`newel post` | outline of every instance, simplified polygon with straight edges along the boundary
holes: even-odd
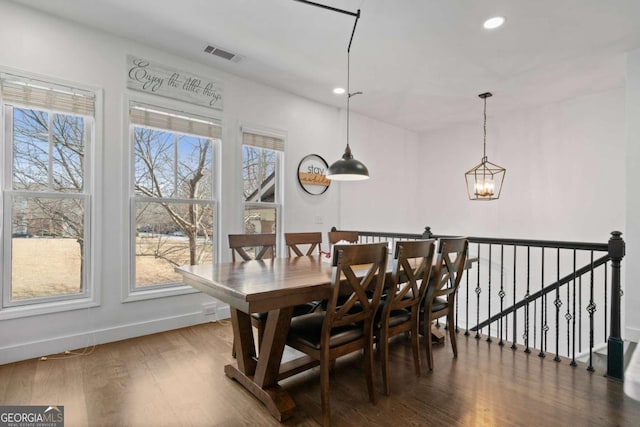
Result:
[[[610,321],[610,334],[607,343],[607,376],[615,380],[623,381],[624,377],[624,348],[623,341],[621,337],[621,291],[620,278],[621,262],[625,254],[625,243],[621,236],[623,234],[618,231],[612,231],[608,244],[608,253],[611,259],[611,298]]]
[[[429,226],[426,226],[424,231],[422,234],[421,238],[424,239],[430,239],[434,236],[433,235]]]

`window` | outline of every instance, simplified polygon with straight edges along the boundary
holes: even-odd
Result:
[[[282,162],[281,158],[284,150],[284,140],[278,137],[263,135],[252,131],[242,130],[242,167],[243,189],[243,215],[244,233],[279,233],[279,227],[281,207],[280,170]]]
[[[176,266],[209,263],[214,259],[216,212],[214,181],[215,147],[221,136],[221,126],[210,119],[142,104],[132,103],[129,109],[131,125],[130,133],[133,163],[131,180],[132,222],[131,246],[134,259],[130,290],[137,291],[181,285],[181,277],[173,270]]]
[[[92,152],[94,147],[96,93],[43,81],[2,73],[0,77],[3,113],[4,156],[3,169],[3,240],[2,308],[20,306],[91,297],[91,245]]]

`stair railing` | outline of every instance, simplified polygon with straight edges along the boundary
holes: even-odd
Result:
[[[570,359],[569,365],[575,367],[580,356],[586,356],[587,370],[594,371],[594,349],[607,347],[607,361],[606,376],[616,380],[623,381],[624,350],[621,335],[621,303],[622,291],[620,269],[625,253],[625,243],[619,231],[613,231],[608,243],[597,243],[477,237],[469,237],[470,247],[469,257],[478,259],[467,272],[458,292],[462,294],[456,300],[456,327],[464,330],[465,336],[475,332],[475,338],[493,342],[496,338],[500,347],[509,344],[513,350],[521,349],[530,354],[535,348],[542,359],[552,353],[554,361],[561,362],[563,357]],[[392,247],[399,240],[452,237],[432,234],[427,226],[423,233],[402,233],[359,231],[360,243],[389,242]]]

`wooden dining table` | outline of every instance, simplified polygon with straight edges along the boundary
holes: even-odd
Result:
[[[330,298],[331,264],[314,255],[294,258],[279,258],[257,261],[211,264],[177,267],[176,271],[181,274],[184,283],[229,304],[235,344],[237,366],[229,364],[224,367],[225,374],[236,380],[263,403],[272,415],[281,422],[286,419],[294,412],[295,404],[288,392],[278,385],[278,381],[319,364],[306,356],[281,364],[294,306],[300,304]],[[261,348],[256,353],[250,313],[268,312]]]
[[[236,380],[261,401],[275,418],[282,422],[291,416],[296,406],[288,391],[279,386],[278,381],[318,365],[318,361],[305,356],[282,363],[282,359],[294,306],[308,302],[328,299],[331,294],[331,263],[315,255],[290,258],[281,258],[177,267],[176,271],[181,274],[184,283],[229,304],[235,344],[236,364],[228,364],[223,369],[227,376]],[[256,352],[250,314],[268,312],[260,349]],[[477,259],[468,259],[466,269],[470,266]],[[361,273],[365,275],[366,269],[363,265]],[[392,270],[389,265],[387,272],[388,277]],[[356,276],[360,273],[356,267]]]

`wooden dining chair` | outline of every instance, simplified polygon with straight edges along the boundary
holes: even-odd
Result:
[[[330,246],[340,241],[346,241],[352,243],[357,243],[359,238],[359,233],[356,231],[328,231],[328,239]]]
[[[315,250],[317,249],[317,255],[320,255],[321,252],[322,236],[321,232],[304,232],[302,233],[285,233],[285,242],[287,246],[288,256],[291,257],[292,253],[296,256],[308,256],[313,255]],[[305,253],[299,246],[305,247],[302,245],[308,245]]]
[[[330,426],[329,374],[332,361],[348,353],[364,350],[365,367],[367,388],[371,402],[376,403],[376,397],[374,387],[373,358],[373,323],[376,311],[379,305],[386,272],[387,246],[383,243],[357,245],[335,245],[334,250],[330,297],[325,311],[320,311],[292,318],[287,339],[287,345],[307,354],[320,363],[321,396],[323,419],[323,425]],[[343,305],[338,305],[338,297],[343,292],[350,296]],[[367,291],[373,291],[372,299],[367,296]],[[356,264],[358,268],[354,271]]]
[[[293,257],[310,256],[314,255],[321,256],[322,252],[321,246],[322,242],[322,236],[321,232],[303,232],[299,233],[285,233],[285,241],[288,251],[288,257]],[[295,306],[293,316],[309,313],[316,310],[323,303],[320,301],[313,301],[308,303]],[[304,245],[307,245],[305,252],[304,250]]]
[[[450,339],[454,357],[457,357],[456,329],[454,312],[456,293],[463,274],[468,253],[468,240],[463,237],[459,238],[446,238],[440,239],[439,245],[431,279],[427,288],[425,297],[421,309],[421,325],[426,346],[427,358],[429,369],[433,370],[433,359],[431,333],[431,326],[433,321],[446,315]]]
[[[376,323],[377,351],[382,354],[381,359],[384,389],[386,394],[390,394],[389,341],[391,337],[409,332],[412,346],[415,370],[418,377],[421,373],[420,364],[419,322],[420,306],[425,294],[431,273],[435,249],[435,239],[429,240],[407,241],[396,241],[391,279],[391,283],[385,286],[386,294],[379,310]]]
[[[229,234],[228,236],[229,246],[232,251],[232,261],[236,262],[236,252],[245,261],[275,258],[276,234],[272,233],[267,234]],[[246,250],[251,248],[255,253],[253,256]]]
[[[232,261],[236,263],[236,253],[241,257],[243,261],[260,260],[274,258],[275,254],[276,238],[276,234],[271,233],[267,234],[228,234],[229,246],[232,252]],[[263,338],[267,313],[253,313],[251,316],[252,325],[257,329],[258,337],[258,346],[260,347]],[[232,354],[234,358],[236,354],[235,347],[235,341],[232,348]],[[251,253],[255,254],[252,257]]]

